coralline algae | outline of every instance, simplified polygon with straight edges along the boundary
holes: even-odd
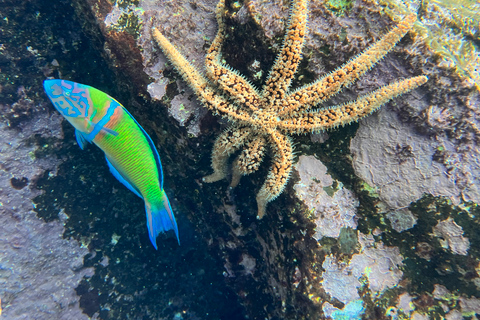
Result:
[[[464,255],[468,255],[468,250],[470,246],[470,241],[463,236],[464,233],[461,227],[452,219],[448,217],[448,219],[438,222],[434,229],[434,235],[439,238],[442,247],[446,248],[450,250],[455,254]]]
[[[324,271],[322,285],[327,293],[344,303],[348,303],[359,298],[358,288],[363,285],[361,278],[365,276],[368,281],[368,286],[375,296],[381,295],[386,289],[395,287],[402,277],[403,273],[400,268],[403,264],[403,258],[396,247],[388,247],[380,243],[376,243],[371,235],[364,235],[360,233],[359,236],[361,247],[360,253],[354,254],[348,263],[341,263],[335,260],[334,256],[327,256],[323,264]]]
[[[337,187],[334,187],[334,181],[331,176],[327,173],[327,169],[324,164],[313,156],[300,156],[295,167],[301,179],[294,185],[294,189],[298,198],[302,200],[307,206],[311,213],[315,215],[316,231],[314,238],[320,240],[324,237],[328,237],[337,238],[340,234],[341,228],[349,228],[356,229],[357,226],[355,214],[358,201],[351,191],[343,187],[341,183],[336,182]]]

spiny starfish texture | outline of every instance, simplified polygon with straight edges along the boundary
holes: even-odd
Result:
[[[411,28],[416,20],[416,14],[410,14],[385,36],[362,53],[336,70],[312,83],[294,90],[289,89],[299,65],[307,28],[308,0],[295,0],[292,5],[289,23],[285,36],[283,46],[269,74],[265,85],[260,91],[236,71],[222,62],[221,48],[225,35],[225,0],[220,0],[217,6],[216,15],[219,30],[208,51],[205,62],[207,79],[179,53],[179,52],[157,29],[153,29],[153,36],[164,53],[198,97],[202,104],[215,113],[227,118],[231,124],[217,139],[213,147],[212,160],[213,174],[204,177],[204,182],[214,182],[227,177],[228,160],[231,155],[240,151],[233,163],[233,169],[231,187],[236,186],[242,176],[258,170],[268,146],[272,152],[273,163],[268,173],[266,180],[257,195],[258,218],[262,218],[265,213],[267,203],[276,198],[285,188],[293,166],[293,152],[292,139],[286,134],[297,134],[321,131],[353,122],[371,113],[395,97],[414,89],[427,81],[427,77],[423,76],[414,77],[390,84],[350,102],[341,105],[319,108],[317,106],[333,96],[363,75],[388,53]]]

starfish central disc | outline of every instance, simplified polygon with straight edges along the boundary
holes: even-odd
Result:
[[[277,126],[280,121],[280,119],[277,113],[272,111],[258,110],[257,110],[252,114],[252,118],[257,124],[255,129],[262,131],[262,133],[266,133],[271,130],[275,130]]]

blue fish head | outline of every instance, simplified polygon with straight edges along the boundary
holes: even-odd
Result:
[[[90,98],[88,90],[89,87],[75,82],[64,80],[55,79],[53,80],[45,80],[43,84],[47,95],[56,109],[78,130],[82,132],[87,132],[88,121],[87,121],[92,104]]]

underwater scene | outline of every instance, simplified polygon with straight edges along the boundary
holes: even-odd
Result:
[[[455,320],[480,318],[480,75],[480,2],[473,0],[238,0],[0,0],[0,319],[77,320],[97,319],[186,320],[303,319]]]

